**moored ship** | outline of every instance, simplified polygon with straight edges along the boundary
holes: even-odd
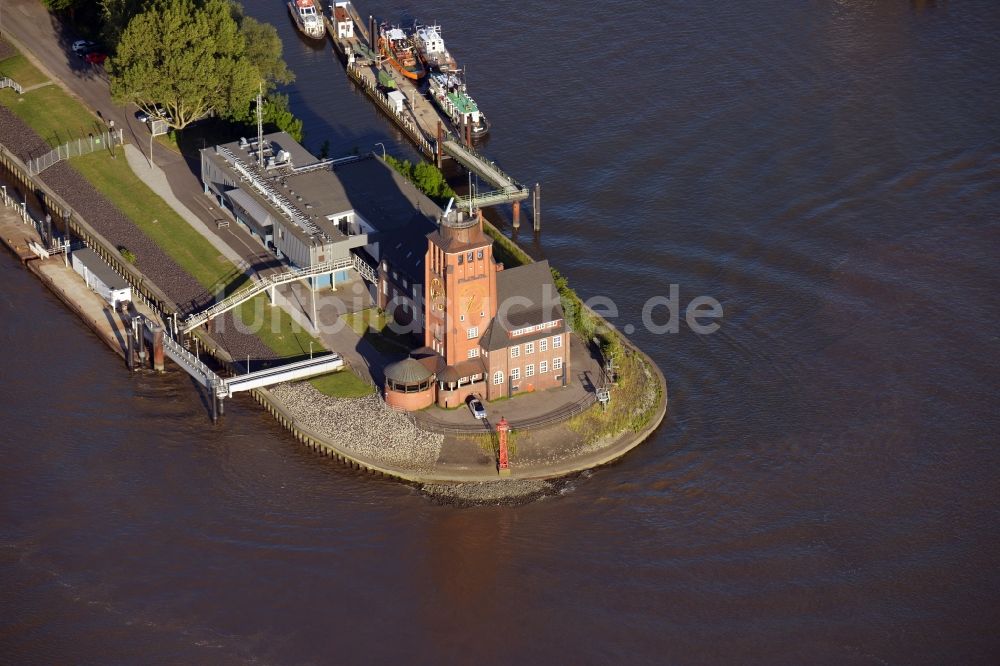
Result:
[[[456,132],[464,138],[474,140],[481,139],[489,133],[489,124],[485,116],[479,109],[475,101],[468,95],[465,84],[457,73],[443,73],[434,73],[429,76],[429,92],[432,100],[448,118]]]
[[[441,32],[440,26],[435,25],[425,26],[418,26],[414,28],[413,43],[419,57],[429,70],[449,73],[457,70],[457,63],[445,47]]]
[[[376,56],[369,47],[367,33],[355,9],[349,0],[344,0],[333,4],[330,8],[330,15],[328,19],[328,29],[336,51],[345,63],[371,63],[377,60]]]
[[[316,40],[326,39],[326,30],[322,18],[321,10],[317,4],[317,0],[291,0],[286,4],[298,29],[306,36]]]
[[[410,39],[404,31],[397,27],[388,28],[384,23],[380,28],[378,43],[379,50],[400,73],[411,80],[421,80],[426,74],[426,70],[416,54]]]

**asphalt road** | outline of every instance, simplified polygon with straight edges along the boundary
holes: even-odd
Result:
[[[150,147],[150,134],[147,126],[134,118],[137,107],[116,105],[111,99],[107,74],[102,66],[89,64],[72,52],[71,45],[79,36],[48,12],[39,0],[5,0],[0,15],[0,31],[36,64],[47,70],[57,83],[96,112],[101,119],[123,129],[125,140],[134,143],[148,156]],[[226,215],[212,198],[205,195],[200,182],[197,163],[191,164],[181,155],[153,141],[152,146],[153,160],[164,171],[174,195],[189,209],[208,224],[211,229],[216,229],[215,221]],[[260,274],[274,269],[274,260],[251,235],[236,224],[218,230],[217,235]]]

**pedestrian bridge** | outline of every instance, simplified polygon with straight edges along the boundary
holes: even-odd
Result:
[[[177,341],[166,335],[159,336],[162,340],[164,354],[178,365],[211,394],[215,400],[230,398],[236,393],[248,391],[285,382],[301,380],[341,370],[346,366],[342,356],[335,352],[311,358],[228,378],[221,377]],[[141,316],[142,324],[152,332],[161,327]]]
[[[365,279],[373,283],[377,282],[377,268],[355,252],[351,252],[351,256],[346,258],[314,265],[303,269],[295,269],[282,272],[271,273],[260,280],[205,309],[200,312],[189,315],[180,326],[180,332],[187,333],[264,292],[270,291],[272,304],[274,300],[274,288],[280,285],[349,268],[353,268]]]
[[[461,208],[468,208],[471,202],[472,206],[485,207],[527,199],[531,194],[530,189],[518,183],[511,177],[501,170],[499,166],[471,147],[464,145],[454,138],[449,138],[442,143],[442,150],[497,190],[481,195],[456,198],[456,204]]]
[[[342,369],[345,365],[341,356],[334,352],[329,354],[237,376],[223,380],[223,387],[226,392],[225,397],[231,397],[234,393],[252,390],[280,383],[304,379]]]

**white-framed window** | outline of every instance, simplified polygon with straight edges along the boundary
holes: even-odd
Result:
[[[534,364],[529,364],[525,366],[525,375],[526,377],[530,377],[534,376],[535,372],[535,368]]]
[[[557,357],[552,360],[552,366],[554,371],[562,370],[563,365],[561,357]]]
[[[493,385],[500,385],[504,383],[504,375],[503,371],[495,371],[493,378]]]
[[[562,346],[562,335],[555,335],[552,339],[553,344],[553,348],[561,348]]]
[[[548,338],[544,338],[539,341],[539,351],[542,352],[546,352],[548,349]]]
[[[516,381],[520,379],[520,368],[512,368],[510,371],[510,377],[511,381]]]
[[[539,374],[544,374],[548,372],[548,362],[546,361],[541,361],[539,364]]]
[[[464,314],[460,315],[460,321],[464,322],[465,318]]]
[[[478,337],[479,331],[478,327],[470,327],[467,331],[467,339],[474,339]]]
[[[534,352],[534,343],[532,342],[528,342],[524,344],[525,349],[524,350],[526,355],[535,353]]]
[[[469,348],[467,355],[467,357],[471,359],[479,357],[479,355],[480,351],[478,347],[474,347],[470,349]]]
[[[520,348],[519,344],[514,346],[510,347],[510,357],[513,358],[518,358],[520,355]]]

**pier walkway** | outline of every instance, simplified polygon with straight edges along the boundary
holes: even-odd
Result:
[[[482,195],[462,197],[455,202],[463,207],[474,206],[484,207],[521,201],[531,196],[531,190],[507,174],[495,163],[477,151],[454,132],[448,129],[451,125],[450,121],[434,104],[422,90],[419,84],[407,78],[377,57],[373,64],[368,57],[358,58],[358,38],[338,38],[333,24],[328,16],[325,21],[336,51],[340,55],[349,78],[359,85],[376,104],[410,139],[427,158],[438,161],[447,156],[454,159],[467,170],[495,189]],[[378,76],[380,70],[390,76],[397,90],[405,95],[406,103],[400,107],[392,102],[380,86]],[[355,23],[355,30],[366,34],[364,25],[348,2],[348,9]],[[370,40],[364,50],[369,53]]]
[[[165,334],[162,338],[164,354],[173,361],[218,399],[231,398],[235,393],[248,391],[281,383],[305,379],[343,369],[345,364],[341,355],[335,352],[311,358],[228,378],[221,377],[181,344]],[[160,327],[140,315],[142,325],[152,330]]]
[[[497,190],[479,195],[469,195],[457,198],[456,203],[461,209],[472,206],[485,207],[527,199],[531,194],[530,189],[518,183],[499,168],[496,164],[474,149],[449,136],[441,146],[443,152],[451,156],[464,167],[475,174]]]

